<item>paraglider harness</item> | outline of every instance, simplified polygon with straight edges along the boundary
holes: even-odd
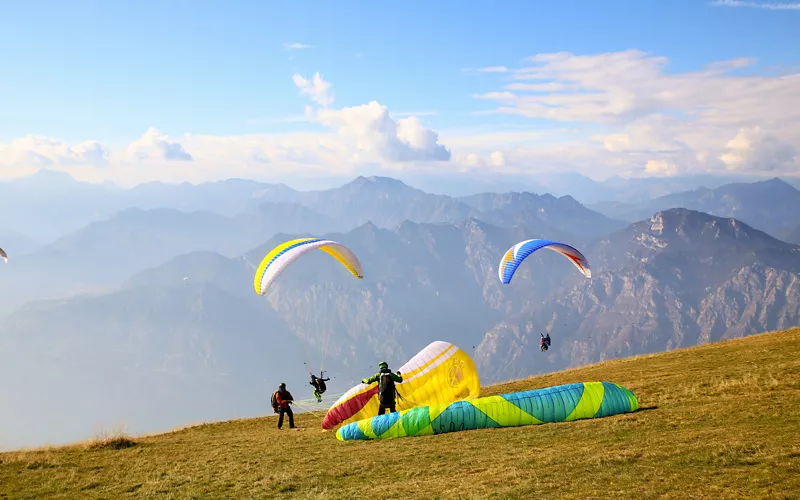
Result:
[[[271,404],[274,411],[274,413],[278,413],[279,407],[277,400],[277,395],[279,391],[280,390],[275,390],[277,391],[274,391],[271,397]]]
[[[397,402],[389,399],[393,397],[392,395],[396,396],[401,399],[399,400],[406,401],[406,400],[399,391],[397,387],[397,383],[393,379],[391,370],[385,372],[381,372],[378,384],[378,396],[379,404],[386,407],[392,406]],[[395,372],[399,375],[401,373]]]
[[[539,334],[541,335],[540,346],[541,351],[543,352],[548,350],[550,343],[549,337],[549,333],[548,332],[548,336],[546,339],[543,334]]]
[[[401,397],[397,389],[395,381],[392,377],[391,371],[387,372],[381,373],[378,385],[378,393],[379,403],[384,406],[388,406],[394,403],[394,396],[399,396]]]

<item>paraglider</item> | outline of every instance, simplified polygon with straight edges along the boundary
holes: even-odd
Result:
[[[330,255],[346,268],[353,275],[359,279],[363,279],[363,270],[360,262],[351,250],[340,243],[331,240],[313,237],[296,239],[285,242],[270,250],[257,267],[254,279],[254,288],[257,294],[265,295],[270,287],[286,268],[300,257],[313,250],[320,250]],[[321,395],[326,389],[324,382],[330,380],[315,377],[311,371],[307,357],[305,363],[312,378],[311,385],[315,386],[314,394],[317,402],[321,402]],[[323,326],[322,357],[320,372],[322,377],[327,344],[324,334],[325,330]],[[326,300],[327,298],[327,285],[326,287]]]
[[[1,248],[0,249],[0,258],[1,256],[6,264],[7,262],[7,255],[5,251]]]
[[[542,248],[557,252],[571,261],[586,278],[591,278],[591,271],[587,260],[582,253],[573,247],[566,244],[554,241],[541,239],[530,239],[518,243],[510,248],[504,255],[500,262],[498,272],[500,280],[505,284],[509,284],[514,274],[521,263],[532,253]]]
[[[551,339],[548,331],[548,333],[546,337],[545,335],[540,333],[541,338],[540,341],[540,348],[542,352],[546,352],[551,344]]]
[[[606,382],[583,382],[577,383],[456,402],[418,407],[396,413],[391,413],[350,423],[338,429],[336,436],[339,441],[379,439],[440,434],[477,429],[519,426],[597,418],[635,411],[640,407],[636,396],[629,390],[617,384]]]
[[[363,272],[361,264],[352,251],[340,243],[330,240],[318,238],[302,238],[288,241],[277,246],[268,253],[262,260],[255,273],[254,284],[255,291],[260,295],[265,295],[268,289],[281,273],[292,263],[300,257],[313,250],[318,249],[332,256],[339,262],[352,274],[359,279],[363,279]]]
[[[313,374],[311,374],[311,381],[308,383],[314,387],[313,393],[318,403],[322,401],[321,395],[325,393],[327,389],[325,382],[330,381],[330,378],[324,378],[324,372],[320,372],[320,378]]]
[[[468,354],[452,343],[435,341],[414,356],[398,370],[402,375],[402,382],[394,384],[398,392],[397,410],[401,411],[420,406],[438,404],[448,404],[458,400],[476,398],[480,392],[480,381],[474,362]],[[353,387],[334,403],[325,416],[322,427],[327,430],[337,425],[371,417],[377,415],[379,408],[378,394],[379,388],[376,382],[368,384],[363,383]]]

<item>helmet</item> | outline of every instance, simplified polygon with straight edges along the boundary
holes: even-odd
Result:
[[[281,383],[279,386],[279,389],[283,389],[282,390],[286,388],[286,384],[285,383]]]
[[[379,363],[379,368],[382,369],[388,369],[388,363],[387,363],[384,361],[383,361]]]

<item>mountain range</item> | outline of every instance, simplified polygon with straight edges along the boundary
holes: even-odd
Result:
[[[451,340],[473,355],[485,384],[626,355],[647,353],[800,324],[800,249],[732,216],[721,217],[682,207],[659,210],[630,224],[594,211],[570,197],[522,192],[474,194],[457,198],[426,193],[391,178],[358,178],[338,189],[300,193],[278,185],[265,197],[255,194],[256,184],[236,181],[227,186],[243,188],[241,205],[225,209],[125,208],[18,257],[0,269],[0,302],[7,317],[0,319],[0,380],[11,381],[2,392],[11,410],[0,414],[0,440],[26,440],[48,427],[52,441],[88,434],[95,424],[128,421],[135,432],[167,428],[193,421],[263,413],[270,388],[284,380],[299,398],[306,396],[308,371],[329,370],[331,397],[374,371],[379,360],[397,367],[432,340]],[[289,238],[322,234],[351,248],[361,261],[366,275],[359,281],[323,252],[312,252],[286,269],[264,298],[253,291],[254,268],[270,249]],[[566,258],[549,251],[536,252],[525,261],[508,286],[497,279],[498,259],[517,241],[538,237],[554,238],[578,246],[591,263],[594,279],[586,280]],[[778,213],[788,191],[781,181],[753,184],[753,192],[775,189],[774,197],[749,195],[747,184],[738,188],[740,199],[765,207],[742,212],[760,215]],[[550,331],[554,343],[547,353],[538,352],[539,332]],[[799,213],[784,213],[787,228],[800,225]],[[182,208],[209,203],[186,194]],[[54,422],[48,409],[56,407],[67,416]]]
[[[700,188],[716,188],[730,181],[730,177],[696,176],[667,179],[631,179],[613,178],[600,182],[575,173],[545,174],[534,176],[475,177],[433,176],[405,176],[418,181],[415,185],[428,188],[426,192],[411,188],[399,181],[384,177],[362,177],[335,188],[313,191],[298,191],[284,184],[266,183],[243,179],[231,179],[194,185],[189,183],[174,184],[151,182],[125,189],[109,184],[95,184],[76,181],[66,173],[42,170],[32,176],[0,183],[0,237],[12,232],[40,245],[48,244],[91,223],[110,218],[117,212],[130,208],[148,209],[169,208],[185,211],[204,211],[226,216],[233,216],[256,208],[263,203],[298,203],[326,214],[330,208],[326,202],[344,212],[349,197],[351,206],[358,197],[368,205],[399,207],[393,213],[388,210],[381,214],[386,220],[372,220],[375,224],[392,226],[408,218],[417,221],[453,220],[453,216],[467,217],[470,209],[459,205],[455,199],[488,192],[503,193],[522,191],[553,194],[557,198],[570,196],[584,204],[597,204],[601,212],[618,219],[617,212],[627,221],[637,220],[641,217],[631,217],[629,203],[645,204],[654,198]],[[403,202],[424,200],[437,206],[429,218],[419,217],[425,205],[403,206]],[[30,245],[15,243],[17,238],[10,239],[14,254],[28,253]],[[403,194],[389,185],[404,185]],[[371,183],[375,197],[366,198]],[[381,192],[391,198],[381,200]],[[656,210],[651,210],[642,217],[652,215]]]
[[[670,208],[686,208],[700,211],[719,216],[736,218],[781,239],[788,238],[792,230],[796,229],[798,216],[800,212],[800,190],[783,180],[776,178],[770,180],[748,183],[738,183],[728,184],[712,189],[704,187],[691,191],[675,193],[636,204],[617,202],[609,202],[592,205],[593,209],[612,217],[628,221],[640,220],[658,211]]]

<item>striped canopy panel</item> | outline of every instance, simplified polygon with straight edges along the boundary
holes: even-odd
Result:
[[[639,407],[638,400],[631,391],[614,383],[604,382],[585,382],[546,388],[444,404],[425,406],[357,421],[341,427],[337,432],[337,437],[340,441],[382,439],[411,436],[422,436],[477,429],[520,426],[603,417],[634,411]]]

